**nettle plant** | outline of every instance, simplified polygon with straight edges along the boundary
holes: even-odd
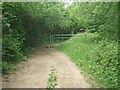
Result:
[[[51,71],[50,75],[49,73],[49,78],[47,84],[47,88],[48,90],[52,90],[56,87],[57,83],[56,70],[54,66],[50,67],[52,68]]]

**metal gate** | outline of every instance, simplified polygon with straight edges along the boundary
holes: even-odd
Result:
[[[57,39],[59,44],[60,41],[63,41],[67,39],[69,39],[74,36],[77,35],[81,35],[79,34],[53,34],[51,35],[50,36],[50,47],[53,47],[54,44],[57,43]],[[85,35],[85,41],[86,39],[86,33]]]

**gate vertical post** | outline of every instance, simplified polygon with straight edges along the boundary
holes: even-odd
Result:
[[[51,33],[50,35],[50,48],[51,46]]]
[[[62,42],[63,40],[63,33],[62,35]]]

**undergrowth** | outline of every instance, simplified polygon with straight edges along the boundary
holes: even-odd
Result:
[[[63,51],[69,56],[70,56],[73,61],[74,62],[75,62],[77,66],[78,66],[83,70],[87,72],[92,75],[95,81],[102,87],[106,87],[113,88],[118,87],[118,54],[118,44],[117,42],[112,40],[112,41],[105,39],[101,38],[100,36],[95,33],[87,33],[86,36],[86,41],[84,35],[85,34],[81,34],[71,38],[72,39],[63,42],[59,44],[56,48]]]
[[[57,85],[57,84],[56,71],[54,66],[52,66],[51,73],[49,74],[49,78],[47,84],[47,89],[50,90],[54,90],[56,85]]]

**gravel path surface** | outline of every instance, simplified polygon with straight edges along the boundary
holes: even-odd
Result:
[[[62,52],[59,51],[53,48],[34,48],[36,49],[32,50],[30,54],[27,62],[22,62],[19,64],[17,66],[16,70],[15,70],[8,76],[3,76],[3,88],[46,88],[48,79],[49,78],[49,74],[51,70],[51,66],[54,66],[57,72],[57,84],[59,84],[55,87],[60,88],[90,88],[90,85],[85,81],[85,77],[72,61],[69,58],[69,57]]]

